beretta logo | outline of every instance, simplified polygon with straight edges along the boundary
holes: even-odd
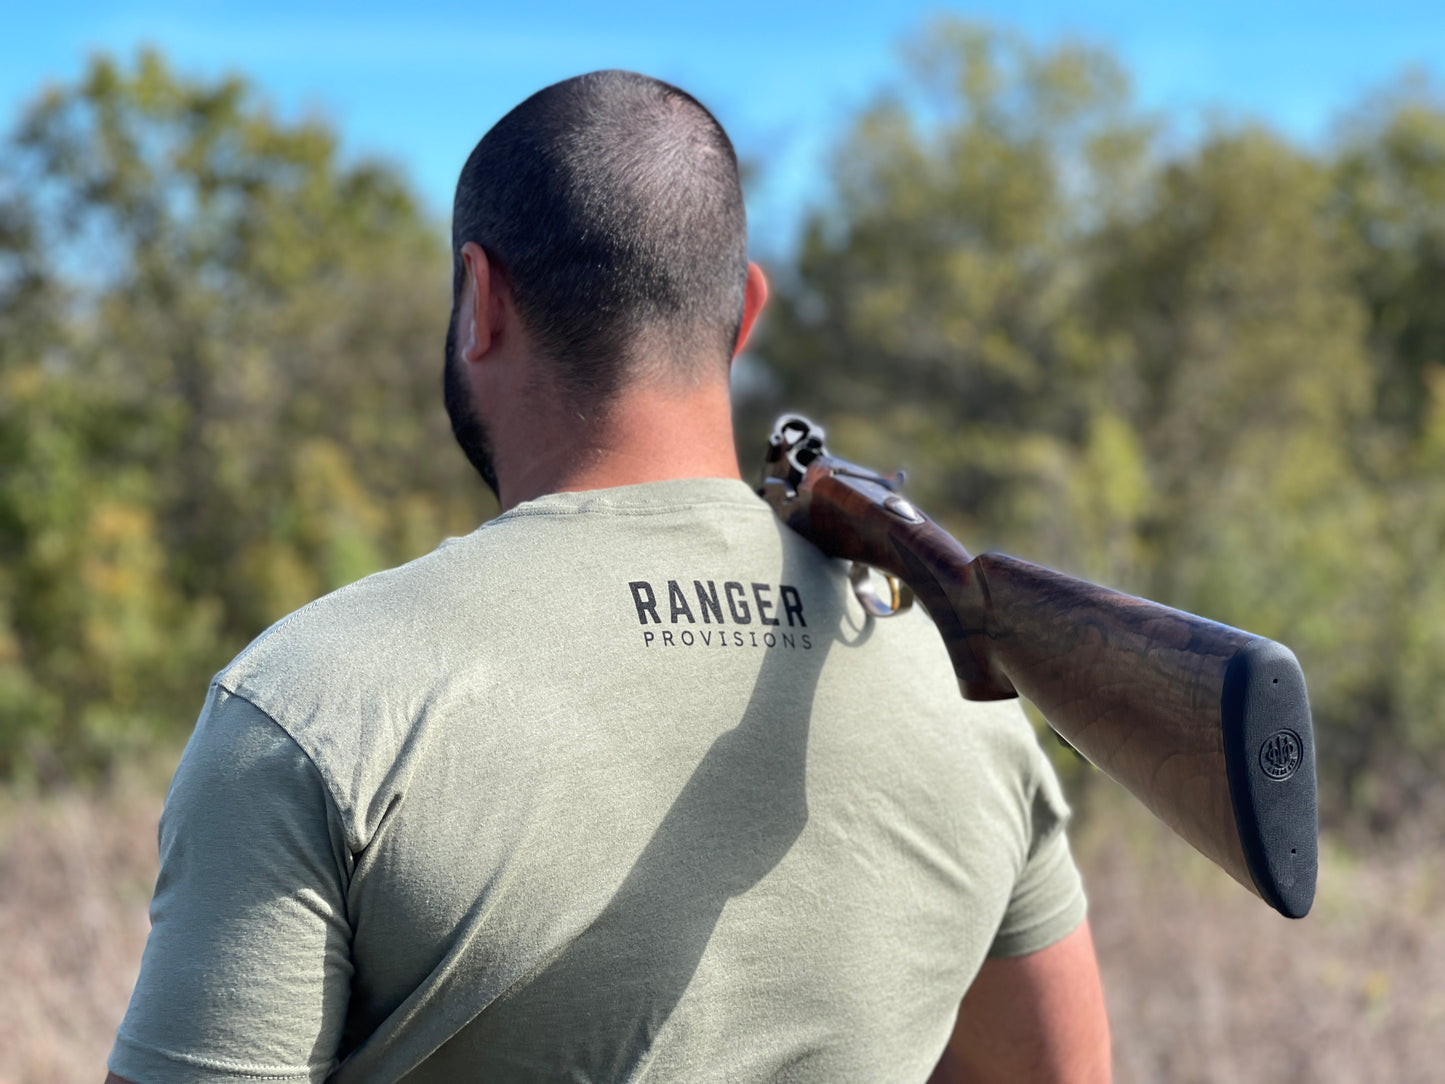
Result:
[[[1269,737],[1262,745],[1260,751],[1260,762],[1262,770],[1272,779],[1282,781],[1291,777],[1300,765],[1302,758],[1302,743],[1297,734],[1287,729],[1282,729]]]
[[[628,584],[640,625],[644,647],[761,648],[812,649],[801,595],[796,587],[786,584],[773,585],[755,582],[723,581],[720,590],[716,581],[691,580],[691,593],[678,580],[666,580],[666,588],[655,588],[651,582],[638,580]]]

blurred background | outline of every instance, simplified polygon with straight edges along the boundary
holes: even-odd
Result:
[[[496,512],[451,440],[438,389],[450,274],[446,232],[455,172],[485,128],[535,88],[594,67],[631,67],[679,83],[716,112],[745,160],[753,245],[775,295],[735,379],[740,462],[752,473],[778,410],[801,409],[827,425],[833,451],[879,469],[909,468],[909,493],[975,552],[995,547],[1290,644],[1309,678],[1318,744],[1325,849],[1316,911],[1300,923],[1277,918],[1062,749],[1115,1032],[1121,1081],[1439,1079],[1435,1048],[1445,1017],[1445,224],[1445,10],[1410,4],[1212,5],[1192,13],[1130,3],[739,5],[705,14],[644,3],[514,14],[458,5],[216,3],[33,6],[9,12],[0,75],[0,968],[0,1081],[97,1080],[140,961],[163,791],[212,673],[268,624],[330,589],[418,555]]]

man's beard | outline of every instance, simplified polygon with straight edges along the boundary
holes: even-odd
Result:
[[[444,371],[444,401],[455,439],[468,460],[494,495],[500,499],[498,483],[493,464],[491,443],[486,428],[478,417],[473,405],[465,372],[456,354],[456,332],[457,314],[454,310],[448,327]]]

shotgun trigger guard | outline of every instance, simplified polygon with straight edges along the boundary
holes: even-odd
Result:
[[[871,570],[869,566],[860,562],[855,562],[850,566],[849,577],[855,595],[868,614],[880,618],[890,617],[906,611],[913,605],[914,593],[908,585],[894,577],[884,574],[890,589],[891,600],[886,604],[878,595],[871,578]]]

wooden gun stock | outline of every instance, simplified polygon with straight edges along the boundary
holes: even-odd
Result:
[[[1317,870],[1316,787],[1311,719],[1302,671],[1290,650],[1267,639],[999,554],[971,557],[961,545],[897,493],[898,482],[827,455],[819,428],[792,415],[779,421],[770,447],[762,492],[783,520],[827,554],[876,568],[907,585],[927,610],[943,636],[964,696],[975,700],[1026,696],[1071,745],[1150,808],[1168,826],[1285,916],[1303,917],[1313,902]],[[873,613],[888,612],[870,600]]]

